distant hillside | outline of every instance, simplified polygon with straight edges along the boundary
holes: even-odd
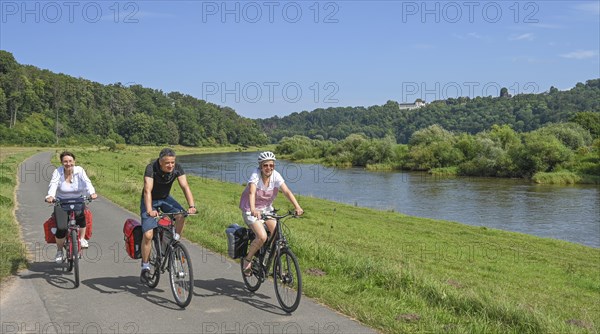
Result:
[[[383,138],[387,135],[393,135],[399,143],[407,143],[411,135],[416,131],[437,124],[450,131],[474,134],[487,129],[494,125],[509,125],[518,132],[525,132],[537,129],[548,123],[569,121],[577,112],[600,112],[600,78],[579,83],[572,89],[563,92],[551,86],[549,92],[538,94],[523,94],[512,97],[478,97],[474,98],[462,97],[456,99],[452,98],[442,101],[436,101],[418,109],[400,110],[398,102],[388,101],[385,105],[366,107],[345,107],[322,109],[317,109],[310,112],[305,111],[280,118],[276,117],[258,120],[259,124],[273,142],[278,142],[281,138],[296,135],[307,136],[311,138],[342,139],[353,133],[361,133],[370,138]]]
[[[258,145],[270,142],[277,143],[281,138],[302,135],[318,139],[343,139],[352,134],[363,134],[369,138],[381,138],[392,136],[400,143],[406,143],[415,131],[437,124],[450,131],[474,134],[495,125],[509,125],[518,132],[532,131],[548,123],[570,120],[578,112],[600,112],[600,79],[589,80],[585,84],[579,83],[571,90],[561,91],[551,87],[548,93],[518,95],[514,97],[465,97],[436,101],[418,109],[401,109],[397,102],[389,101],[382,106],[317,109],[311,112],[294,113],[289,116],[255,120],[242,117],[230,108],[217,105],[177,92],[166,93],[139,85],[125,86],[119,83],[104,85],[81,78],[77,78],[18,63],[11,53],[0,50],[0,143],[41,145],[56,143],[57,136],[62,143],[103,143],[107,141],[141,145],[181,144],[186,146],[241,145]]]
[[[52,144],[56,142],[56,132],[62,143],[103,143],[108,140],[120,143],[147,145],[179,144],[188,146],[225,145],[229,144],[250,145],[265,144],[268,140],[254,120],[241,117],[231,108],[223,107],[176,92],[167,93],[137,85],[127,87],[120,84],[104,85],[81,78],[77,78],[17,63],[11,53],[0,50],[0,143],[27,144]]]

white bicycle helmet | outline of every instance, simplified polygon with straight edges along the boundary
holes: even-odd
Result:
[[[269,151],[264,151],[266,152],[261,152],[258,157],[258,162],[261,163],[264,161],[272,160],[275,161],[276,159],[275,154]]]

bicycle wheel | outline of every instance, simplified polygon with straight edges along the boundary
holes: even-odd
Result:
[[[161,264],[160,243],[159,239],[156,236],[156,231],[155,233],[155,237],[153,237],[151,245],[151,250],[149,259],[150,269],[150,277],[146,285],[150,288],[154,288],[158,285],[160,278],[161,271],[160,268]]]
[[[75,282],[75,287],[78,287],[80,285],[79,266],[79,248],[78,250],[79,245],[79,241],[77,236],[77,232],[78,231],[75,230],[71,231],[71,241],[70,245],[71,249],[71,256],[73,267]]]
[[[64,252],[66,252],[66,257],[67,267],[67,271],[70,272],[73,270],[73,260],[71,254],[72,254],[71,247],[71,243],[69,240],[69,236],[67,236],[64,246]]]
[[[246,287],[249,291],[254,292],[258,290],[262,283],[262,280],[258,276],[260,269],[261,271],[260,264],[256,262],[258,261],[255,256],[252,260],[252,272],[250,276],[246,276],[244,273],[244,263],[243,259],[240,260],[240,264],[241,272],[244,283]]]
[[[276,257],[273,271],[276,296],[280,305],[285,312],[290,313],[297,309],[300,302],[302,286],[301,275],[299,265],[296,257],[291,250],[284,248],[279,251]]]
[[[182,308],[186,307],[191,301],[193,294],[193,288],[194,284],[193,277],[193,272],[191,259],[187,250],[184,245],[178,242],[173,245],[171,250],[169,262],[171,290],[172,290],[176,303]]]

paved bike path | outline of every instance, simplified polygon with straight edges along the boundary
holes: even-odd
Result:
[[[184,311],[176,305],[169,287],[168,275],[163,275],[159,284],[154,290],[139,283],[140,261],[129,259],[124,249],[122,226],[127,218],[140,218],[135,214],[123,209],[101,196],[89,206],[94,216],[93,236],[80,264],[81,286],[74,290],[73,274],[63,271],[63,265],[54,264],[55,245],[47,245],[44,240],[42,224],[51,214],[52,208],[43,202],[54,167],[50,163],[51,152],[37,154],[24,162],[19,169],[19,184],[17,190],[17,220],[21,226],[22,236],[30,254],[30,268],[21,272],[0,294],[0,321],[3,333],[31,332],[36,333],[253,333],[373,333],[374,331],[303,296],[299,308],[290,315],[281,310],[274,294],[273,284],[268,280],[256,293],[249,293],[244,287],[238,263],[184,240],[193,261],[194,277],[194,296],[190,305]],[[102,196],[102,189],[96,191]]]

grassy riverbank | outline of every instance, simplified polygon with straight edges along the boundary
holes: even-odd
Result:
[[[598,332],[600,324],[600,250],[562,241],[442,221],[407,216],[402,214],[355,207],[310,197],[297,196],[306,213],[303,218],[289,221],[289,235],[293,250],[298,255],[303,273],[305,294],[380,331],[390,333],[419,332],[480,333],[535,333]],[[117,152],[102,150],[76,150],[78,163],[87,169],[99,193],[133,212],[137,212],[144,166],[158,154],[158,148],[136,147]],[[183,234],[186,238],[223,254],[226,249],[225,228],[233,222],[241,223],[237,207],[242,185],[189,176],[200,214],[191,218]],[[275,206],[286,210],[290,205],[281,196]],[[182,201],[183,196],[179,188],[174,186],[174,195]],[[177,150],[180,154],[199,150]],[[120,231],[115,231],[115,238],[121,238]]]
[[[574,123],[549,124],[532,132],[519,133],[507,125],[494,125],[489,129],[473,135],[465,133],[457,134],[446,130],[437,124],[415,131],[406,144],[398,144],[393,136],[382,138],[371,138],[361,134],[353,134],[341,140],[326,140],[322,138],[311,138],[299,135],[282,138],[276,148],[276,152],[282,157],[299,162],[312,161],[338,167],[362,167],[374,171],[408,170],[413,171],[427,171],[435,175],[454,176],[517,178],[532,179],[537,183],[564,184],[600,184],[600,139],[592,137],[588,129]]]
[[[0,147],[0,210],[2,213],[0,217],[0,281],[3,281],[8,276],[16,274],[19,269],[25,268],[27,262],[26,251],[20,237],[20,231],[14,213],[16,200],[14,191],[17,183],[17,177],[16,177],[20,162],[41,149],[26,147]]]

